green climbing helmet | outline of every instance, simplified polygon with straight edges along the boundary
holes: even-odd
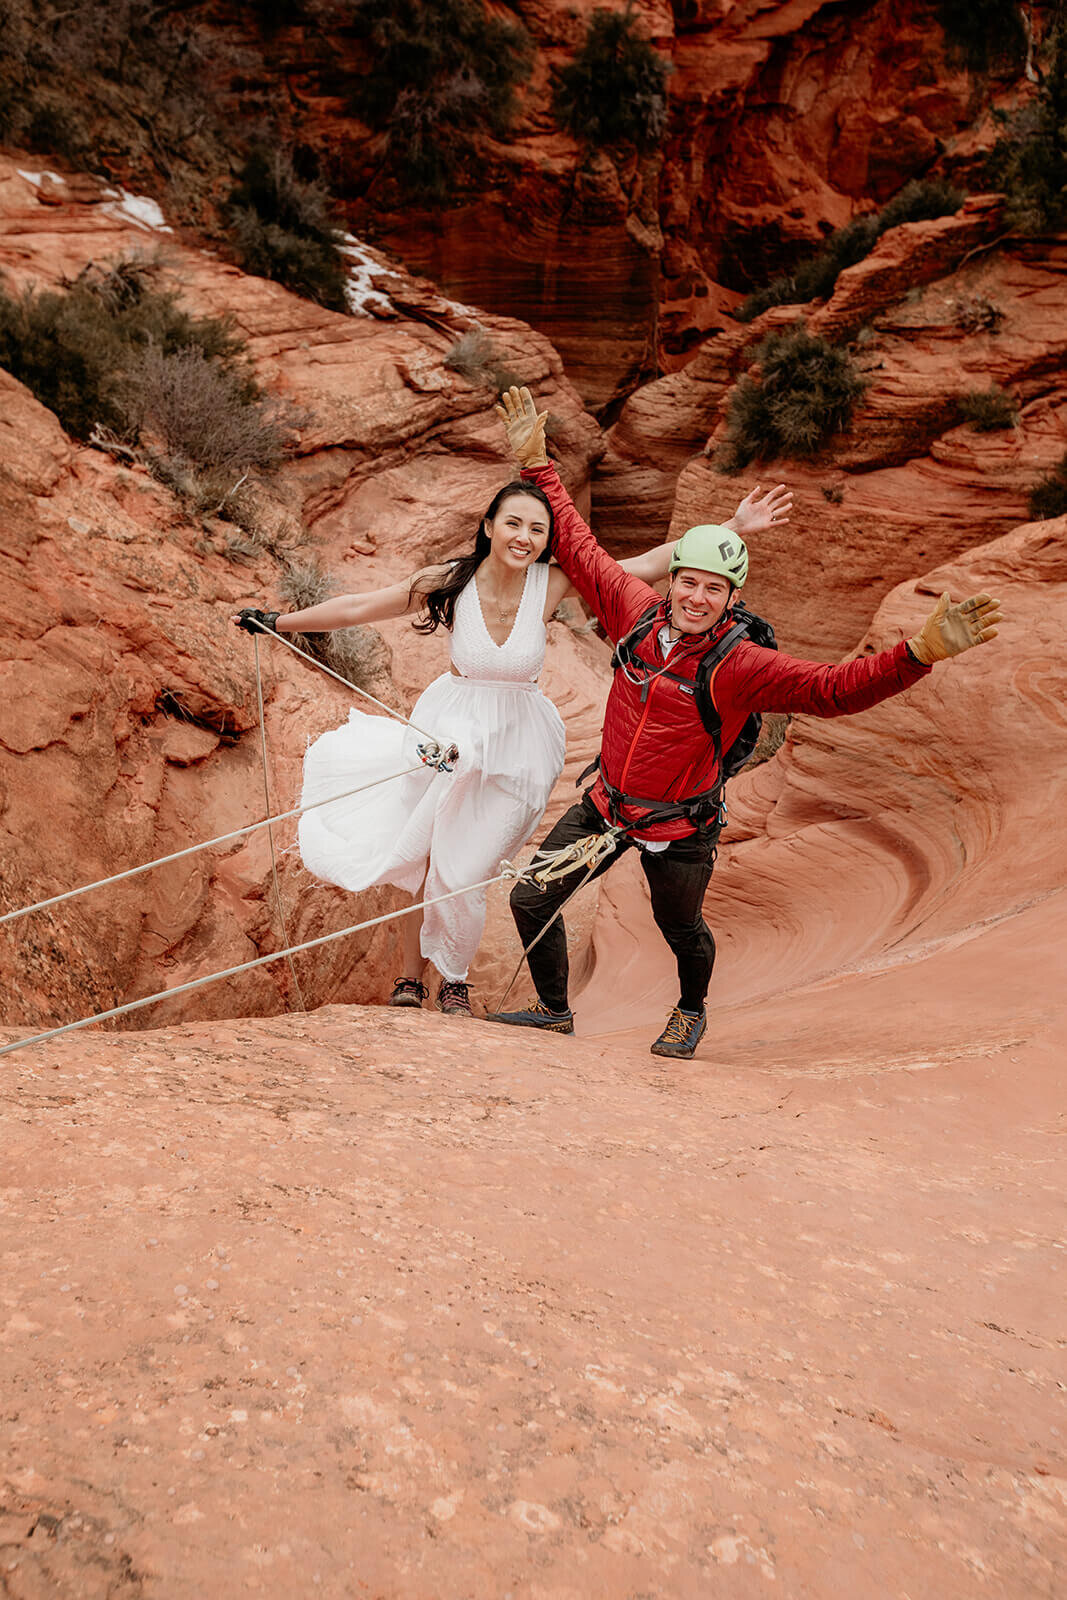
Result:
[[[748,568],[748,553],[745,544],[731,529],[718,525],[698,525],[688,529],[675,546],[668,569],[672,573],[682,567],[715,573],[728,579],[739,590],[746,580]]]

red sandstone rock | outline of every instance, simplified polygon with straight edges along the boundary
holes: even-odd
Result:
[[[524,23],[537,46],[533,75],[522,96],[522,113],[509,143],[483,140],[451,203],[418,206],[382,173],[383,140],[346,114],[343,84],[369,65],[361,45],[323,16],[312,39],[305,24],[265,41],[256,19],[227,5],[209,8],[222,39],[263,62],[260,73],[243,73],[228,89],[236,117],[260,114],[262,81],[300,87],[297,137],[324,150],[336,184],[359,232],[371,222],[379,239],[461,301],[520,317],[550,336],[584,399],[597,408],[632,391],[647,373],[686,364],[698,338],[717,328],[744,288],[770,278],[867,205],[883,202],[911,178],[958,166],[973,183],[1000,127],[992,117],[1033,91],[1024,78],[992,77],[977,98],[973,78],[946,56],[942,29],[925,0],[857,8],[806,0],[770,0],[762,5],[649,3],[636,8],[642,30],[670,62],[670,124],[661,159],[638,161],[631,152],[591,152],[556,127],[551,112],[552,71],[573,57],[597,0],[515,0],[508,11]],[[1037,6],[1031,21],[1042,32],[1045,7]]]
[[[961,944],[983,940],[991,923],[1022,916],[1065,880],[1067,853],[1057,826],[1067,774],[1060,756],[1067,698],[1067,668],[1053,646],[1067,602],[1067,519],[1025,525],[893,589],[860,642],[861,650],[881,648],[914,633],[939,594],[993,593],[1002,600],[1007,619],[997,640],[959,661],[938,668],[921,685],[860,716],[829,720],[794,718],[780,754],[730,786],[731,822],[709,896],[708,915],[723,950],[714,985],[723,1027],[732,1034],[735,1008],[772,1003],[776,994],[915,970],[916,1002],[936,1030],[938,963]],[[673,976],[658,950],[638,875],[620,879],[597,924],[597,970],[582,1003],[588,1028],[631,1027],[634,1017],[671,1003]],[[983,1019],[1006,1029],[1048,988],[1039,972],[1030,985],[1016,977],[997,978]],[[948,1028],[969,1015],[953,1006],[951,985],[942,997]],[[951,982],[971,984],[964,961]],[[923,964],[936,956],[931,978]]]
[[[228,617],[240,604],[277,595],[278,568],[266,555],[237,566],[222,556],[224,525],[215,524],[216,550],[145,471],[69,443],[54,418],[5,373],[0,378],[5,405],[0,548],[6,588],[0,685],[0,836],[5,910],[241,827],[264,814],[251,642],[233,630]],[[398,272],[377,280],[397,295],[391,320],[336,316],[162,236],[190,303],[202,311],[232,312],[264,381],[306,404],[315,413],[279,486],[279,507],[308,530],[307,554],[356,591],[395,581],[430,556],[466,545],[478,515],[510,472],[490,390],[446,369],[443,358],[476,316]],[[244,961],[282,945],[265,835],[259,832],[211,856],[195,857],[0,930],[7,1019],[74,1018]],[[0,162],[0,256],[16,282],[48,282],[145,244],[147,235],[97,187],[42,209],[34,185]],[[354,698],[272,646],[263,646],[272,801],[279,812],[295,805],[306,739],[343,720]],[[545,339],[511,320],[483,318],[500,353],[554,414],[554,445],[579,493],[599,437]],[[398,902],[393,890],[351,897],[315,882],[298,866],[291,823],[278,830],[289,935],[303,939],[373,916]],[[393,976],[394,929],[335,945],[301,972],[306,1001],[383,997]],[[421,640],[403,623],[383,631],[391,650],[370,655],[368,687],[392,704],[408,704],[447,660],[446,640]],[[592,753],[601,686],[585,645],[559,624],[547,684],[573,712],[582,766]],[[291,997],[283,963],[192,997],[196,1016],[274,1009]]]
[[[973,222],[961,217],[893,229],[880,244],[880,264],[862,263],[843,274],[831,303],[807,313],[812,330],[841,331],[861,302],[870,320],[853,353],[869,384],[848,434],[834,439],[816,461],[756,460],[736,476],[726,476],[708,456],[691,454],[700,431],[708,427],[711,459],[723,440],[730,393],[761,337],[788,324],[806,308],[776,308],[748,327],[734,325],[706,343],[685,370],[643,388],[626,404],[610,437],[594,486],[595,518],[614,548],[634,549],[695,522],[725,518],[751,483],[786,480],[798,491],[794,522],[755,541],[749,591],[752,604],[773,617],[785,644],[802,652],[844,651],[862,634],[874,603],[888,588],[928,561],[942,561],[1016,525],[1026,514],[1029,491],[1067,450],[1063,373],[1067,343],[1061,241],[1000,241],[995,248],[974,247]],[[1014,427],[982,434],[960,422],[962,398],[997,385],[1022,407]],[[940,258],[958,267],[943,277],[928,278]],[[916,285],[907,291],[909,251],[917,255]]]
[[[0,1567],[9,1594],[63,1600],[167,1600],[176,1593],[432,1600],[459,1594],[533,1600],[924,1594],[1020,1600],[1061,1590],[1065,1574],[1058,1214],[1062,1201],[1049,1112],[1065,1038],[1047,1002],[1064,977],[1062,895],[903,966],[860,973],[728,1012],[698,1061],[661,1070],[641,1033],[551,1041],[432,1016],[333,1006],[313,1016],[205,1024],[126,1038],[76,1036],[4,1062],[11,1130],[4,1171]]]

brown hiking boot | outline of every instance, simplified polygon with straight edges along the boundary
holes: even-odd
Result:
[[[428,996],[429,991],[426,986],[417,980],[402,977],[397,979],[388,1002],[389,1006],[407,1008],[420,1008],[422,1003]]]
[[[469,994],[469,988],[466,982],[455,980],[443,980],[440,987],[435,1003],[438,1010],[446,1015],[473,1016]]]

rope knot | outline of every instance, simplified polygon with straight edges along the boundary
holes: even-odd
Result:
[[[454,769],[459,757],[459,751],[456,744],[452,743],[445,747],[434,741],[416,745],[417,754],[424,765],[440,772],[451,773]]]
[[[600,833],[586,835],[555,852],[538,851],[532,860],[528,870],[532,881],[545,891],[551,882],[585,866],[590,874],[608,856],[612,853],[623,830],[613,826]]]

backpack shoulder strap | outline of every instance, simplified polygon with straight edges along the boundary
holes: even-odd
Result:
[[[697,708],[703,724],[713,741],[717,759],[721,768],[722,762],[721,739],[721,720],[710,690],[711,677],[717,667],[749,633],[746,621],[738,621],[726,632],[701,659],[695,679]]]

